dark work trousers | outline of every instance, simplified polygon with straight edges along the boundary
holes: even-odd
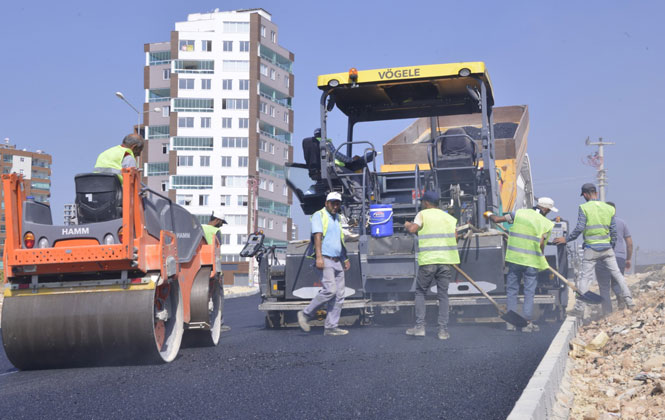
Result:
[[[434,285],[437,285],[437,294],[439,305],[438,325],[440,329],[447,329],[449,317],[449,304],[448,289],[453,273],[453,269],[451,265],[445,264],[433,264],[419,266],[415,295],[416,327],[425,327],[425,316],[426,310],[425,299],[428,289]]]

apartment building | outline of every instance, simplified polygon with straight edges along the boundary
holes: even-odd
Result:
[[[248,283],[249,263],[238,256],[249,232],[261,229],[266,235],[266,244],[284,245],[292,236],[290,210],[292,196],[285,182],[284,164],[292,160],[293,107],[294,77],[292,70],[294,55],[278,43],[278,29],[269,13],[262,9],[242,10],[189,14],[186,21],[176,22],[169,41],[145,44],[145,66],[144,75],[146,123],[145,132],[147,146],[142,156],[144,181],[150,188],[163,193],[198,217],[201,223],[207,223],[214,207],[223,206],[228,224],[222,228],[222,257],[225,262],[225,282],[239,284]]]
[[[51,165],[52,161],[51,155],[44,153],[41,149],[34,152],[23,149],[17,149],[16,145],[11,145],[9,139],[5,138],[4,143],[0,144],[0,169],[2,174],[15,173],[22,174],[26,182],[24,183],[26,197],[35,201],[49,204],[50,192]],[[3,264],[2,258],[6,236],[5,221],[4,200],[2,188],[0,190],[0,269],[3,269]]]

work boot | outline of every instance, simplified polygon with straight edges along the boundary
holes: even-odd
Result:
[[[339,336],[348,334],[348,330],[343,329],[335,327],[336,328],[325,328],[324,331],[324,336]]]
[[[311,328],[309,324],[309,320],[307,316],[303,313],[305,312],[301,310],[302,311],[298,311],[297,316],[298,322],[301,329],[305,332],[309,332]]]
[[[443,329],[439,329],[438,334],[438,339],[441,340],[445,340],[450,338],[450,336],[449,332],[445,329],[441,328]]]
[[[406,332],[407,335],[419,337],[424,337],[425,335],[425,330],[424,326],[415,326],[415,327],[407,329]]]
[[[626,308],[625,300],[621,297],[617,296],[616,301],[617,299],[617,308],[618,310],[622,310]]]
[[[636,306],[636,305],[633,301],[632,297],[628,296],[623,297],[623,299],[625,302],[627,308],[631,310],[633,310]]]
[[[539,326],[531,322],[528,322],[527,326],[526,326],[522,328],[522,332],[525,333],[539,332],[540,331]]]
[[[506,330],[509,331],[516,331],[516,327],[512,324],[510,323],[506,323]]]

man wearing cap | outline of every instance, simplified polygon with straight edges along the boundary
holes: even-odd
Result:
[[[538,272],[548,268],[549,266],[543,253],[545,245],[553,227],[554,223],[545,217],[550,211],[554,212],[558,211],[552,199],[547,197],[540,197],[534,209],[521,209],[513,213],[498,216],[486,211],[485,216],[495,223],[506,222],[512,224],[509,234],[505,258],[508,268],[508,274],[506,279],[507,301],[507,309],[515,311],[517,307],[517,299],[520,283],[520,278],[523,278],[524,286],[524,294],[523,315],[529,321],[526,327],[522,327],[522,332],[538,332],[539,328],[532,320],[535,291],[537,286],[537,278]],[[515,331],[515,327],[507,322],[507,330]]]
[[[584,238],[584,253],[578,287],[582,294],[587,292],[595,274],[595,268],[597,264],[601,264],[611,277],[619,286],[621,290],[621,297],[629,309],[635,308],[631,293],[618,266],[613,248],[617,241],[617,231],[614,207],[598,200],[595,184],[587,183],[582,186],[581,194],[587,202],[579,206],[578,221],[575,229],[565,238],[556,238],[553,242],[557,244],[566,243],[576,239],[582,233]],[[582,318],[584,314],[584,303],[577,299],[575,304],[575,308],[572,314]]]
[[[205,238],[208,244],[212,244],[214,236],[218,233],[223,225],[227,223],[222,209],[215,209],[212,213],[209,221],[207,225],[202,225],[203,231],[204,229]],[[218,239],[221,245],[221,238]]]
[[[405,228],[410,233],[418,233],[418,274],[416,283],[415,300],[416,324],[413,328],[408,328],[405,334],[422,338],[426,335],[425,324],[425,316],[426,312],[425,297],[429,288],[434,284],[436,285],[439,306],[438,321],[438,339],[443,340],[450,338],[448,330],[449,308],[448,288],[453,272],[452,265],[460,262],[457,246],[457,240],[456,229],[457,219],[438,208],[439,196],[437,192],[427,190],[422,199],[424,209],[417,214],[413,222],[405,222]]]
[[[337,328],[344,300],[345,286],[344,271],[350,269],[350,262],[347,256],[344,240],[344,235],[340,221],[341,194],[337,192],[332,192],[327,195],[325,207],[313,214],[311,220],[311,235],[309,247],[306,252],[307,257],[315,259],[315,264],[319,277],[319,281],[322,287],[314,298],[304,310],[298,312],[297,316],[300,327],[306,332],[310,331],[309,321],[313,316],[318,307],[327,303],[327,314],[324,326],[324,336],[336,336],[348,334],[348,330]]]

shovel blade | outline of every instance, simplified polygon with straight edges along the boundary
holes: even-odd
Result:
[[[523,328],[523,327],[527,326],[528,322],[527,320],[517,313],[511,310],[510,310],[500,316],[505,321],[519,328]]]
[[[581,301],[586,303],[593,304],[601,304],[602,302],[602,297],[594,292],[588,291],[583,294],[577,296]]]

